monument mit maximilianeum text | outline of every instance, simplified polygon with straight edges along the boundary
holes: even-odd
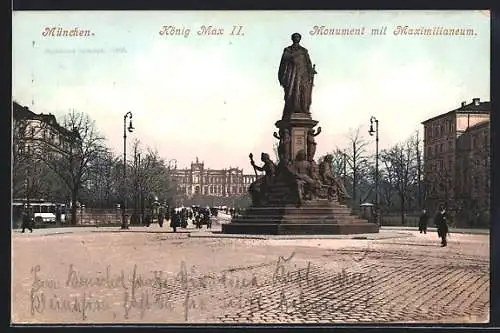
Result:
[[[261,154],[262,166],[256,165],[250,153],[250,161],[256,172],[262,171],[266,174],[258,179],[248,187],[252,198],[252,204],[243,214],[232,219],[231,223],[222,226],[222,233],[245,234],[346,234],[375,233],[380,230],[376,224],[358,218],[352,215],[350,210],[342,203],[348,196],[342,183],[332,172],[332,158],[328,155],[318,166],[314,159],[316,148],[315,136],[321,133],[321,127],[314,129],[318,122],[311,117],[310,109],[313,84],[316,71],[312,64],[307,50],[299,44],[301,36],[295,32],[292,36],[293,44],[284,49],[279,68],[278,75],[280,84],[284,89],[284,106],[282,118],[275,124],[279,131],[274,133],[274,137],[279,140],[278,152],[279,162],[275,164],[265,152]]]

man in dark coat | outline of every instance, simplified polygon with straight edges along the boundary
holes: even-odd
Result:
[[[171,216],[171,221],[170,225],[173,229],[174,232],[176,232],[178,226],[179,228],[180,224],[180,212],[175,211],[175,209],[172,209]]]
[[[160,227],[163,227],[164,217],[164,215],[163,208],[161,208],[158,214],[158,222]]]
[[[443,207],[438,213],[436,217],[436,224],[438,236],[439,237],[441,238],[441,247],[443,247],[447,246],[447,236],[449,232],[447,221],[447,216],[446,211]]]
[[[22,222],[22,231],[20,232],[24,233],[26,228],[32,232],[33,232],[32,226],[31,219],[27,211],[23,213]]]
[[[426,234],[429,216],[424,208],[421,215],[420,214],[419,223],[419,232],[422,233]]]

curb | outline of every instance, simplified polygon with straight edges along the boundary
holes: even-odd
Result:
[[[487,229],[454,229],[450,228],[449,231],[450,234],[470,234],[489,235],[491,230]],[[418,227],[409,227],[387,226],[382,226],[381,229],[384,230],[393,230],[410,231],[414,231],[418,232]],[[429,227],[431,228],[427,228],[427,232],[437,232],[437,228],[433,227]]]
[[[412,233],[404,232],[400,232],[396,233],[393,233],[389,235],[383,235],[379,233],[369,234],[334,235],[263,235],[241,234],[204,233],[189,234],[189,238],[219,238],[242,239],[276,240],[301,240],[305,239],[314,240],[328,239],[332,240],[337,239],[364,240],[376,240],[393,239],[411,237],[415,237]]]

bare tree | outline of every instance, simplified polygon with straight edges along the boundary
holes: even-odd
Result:
[[[132,145],[134,154],[134,162],[131,167],[132,175],[128,184],[134,203],[135,211],[139,208],[141,212],[141,216],[144,216],[145,206],[145,200],[151,201],[155,197],[162,201],[171,202],[175,194],[175,184],[171,181],[169,166],[166,164],[164,159],[160,158],[156,150],[149,149],[143,150],[139,140],[135,140]]]
[[[420,137],[418,129],[415,134],[414,141],[416,158],[417,178],[417,193],[418,209],[422,208],[423,204],[423,188],[424,190],[423,181],[423,157],[422,159],[423,142]]]
[[[391,210],[393,206],[393,200],[395,193],[395,188],[397,187],[395,179],[395,175],[389,159],[382,159],[382,167],[379,171],[379,189],[382,201],[385,206],[386,206],[387,210]]]
[[[86,202],[95,207],[106,208],[111,208],[115,202],[119,200],[117,196],[119,193],[119,184],[117,184],[117,180],[121,178],[113,171],[120,162],[107,147],[100,151],[98,151],[96,157],[89,166],[86,189]]]
[[[400,200],[400,208],[402,223],[405,224],[405,215],[408,202],[411,196],[410,192],[412,185],[416,183],[417,174],[416,165],[415,166],[416,159],[414,147],[414,137],[410,137],[405,143],[395,145],[392,149],[382,151],[381,159],[385,166],[387,173],[392,175],[393,182],[393,186]]]
[[[81,188],[89,179],[92,167],[104,149],[104,137],[99,134],[94,122],[87,114],[73,110],[64,117],[61,125],[73,133],[73,139],[71,143],[65,147],[59,147],[57,151],[49,146],[42,156],[46,163],[60,178],[66,185],[70,193],[71,204],[71,223],[76,225],[77,204]]]
[[[358,194],[358,186],[361,180],[366,174],[368,165],[367,160],[367,152],[366,150],[368,143],[363,137],[360,133],[360,126],[356,129],[351,131],[349,135],[350,144],[350,148],[347,149],[346,154],[347,159],[346,159],[352,181],[351,185],[352,191],[352,197],[354,208],[358,202],[359,195]]]

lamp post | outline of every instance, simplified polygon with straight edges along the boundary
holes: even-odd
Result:
[[[129,122],[128,131],[133,133],[134,128],[132,124],[132,112],[128,111],[124,116],[123,127],[123,137],[124,141],[123,152],[123,191],[122,218],[122,222],[121,229],[128,229],[126,217],[126,203],[127,199],[126,192],[126,187],[125,183],[126,179],[126,146],[127,130],[126,121],[129,117]]]
[[[378,119],[377,119],[373,116],[371,116],[370,121],[370,128],[368,132],[371,137],[375,134],[376,148],[376,161],[375,170],[376,168],[375,175],[375,207],[376,221],[379,226],[380,226],[379,212],[379,200],[378,196],[379,174],[378,163],[379,155],[378,157],[379,152],[378,148],[379,138]],[[373,123],[375,123],[375,128],[374,130]]]

